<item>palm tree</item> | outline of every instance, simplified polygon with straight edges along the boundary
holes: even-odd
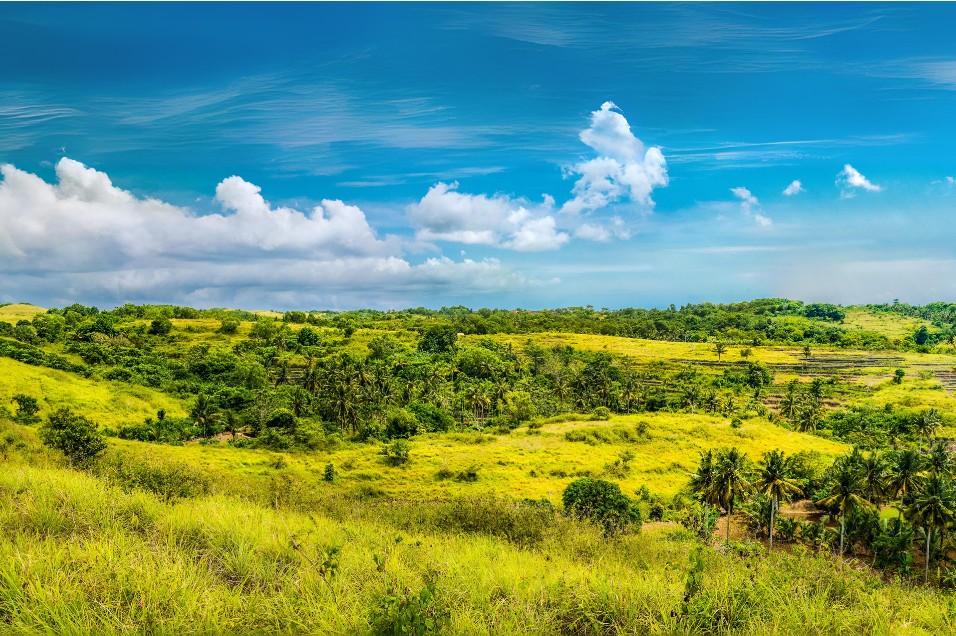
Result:
[[[196,398],[196,402],[190,413],[190,416],[201,431],[201,435],[206,438],[211,437],[212,427],[218,419],[219,414],[215,404],[209,396],[201,392]]]
[[[891,464],[888,484],[890,493],[899,500],[898,509],[899,513],[898,518],[902,519],[902,514],[905,498],[917,487],[919,475],[922,470],[922,462],[919,454],[915,451],[909,449],[895,454]]]
[[[934,474],[925,482],[915,495],[912,503],[907,509],[907,516],[913,525],[922,527],[925,532],[926,540],[924,552],[925,557],[924,576],[924,583],[928,582],[928,574],[931,551],[932,532],[936,528],[943,529],[956,518],[956,506],[954,506],[954,498],[951,486],[939,474]]]
[[[711,504],[718,505],[719,501],[717,490],[715,486],[716,468],[714,460],[714,454],[712,450],[708,450],[706,453],[702,453],[697,471],[691,475],[691,487],[701,500],[704,506],[703,510],[702,529],[706,528],[709,517],[709,507]]]
[[[823,411],[819,399],[809,394],[802,402],[797,413],[797,427],[800,432],[815,432],[822,419]]]
[[[735,501],[740,497],[745,496],[752,486],[749,480],[749,468],[747,459],[745,454],[741,454],[737,447],[718,451],[714,482],[716,493],[716,499],[727,512],[726,541],[729,541],[729,533],[730,519],[732,515]]]
[[[773,539],[774,517],[779,508],[780,500],[786,500],[793,495],[803,495],[799,483],[790,476],[790,463],[786,461],[784,453],[778,450],[774,450],[763,454],[763,460],[760,465],[757,480],[755,484],[757,490],[769,496],[771,500],[769,535],[769,541],[770,551],[773,547]]]
[[[872,508],[873,506],[859,495],[864,491],[863,481],[860,473],[851,462],[838,460],[834,465],[833,483],[831,484],[828,496],[817,502],[818,505],[831,509],[837,509],[840,513],[840,535],[839,552],[841,556],[844,550],[845,518],[847,512],[857,508]]]
[[[928,441],[934,434],[941,423],[941,419],[939,413],[936,409],[931,408],[923,411],[917,417],[914,423],[914,429],[918,432],[920,436]],[[922,451],[922,438],[919,445],[919,450]]]
[[[862,460],[859,466],[861,471],[866,498],[869,503],[877,505],[881,502],[886,495],[889,472],[889,465],[886,459],[883,455],[874,452]]]
[[[799,402],[796,393],[797,381],[793,380],[787,385],[787,392],[781,400],[780,405],[781,413],[790,420],[793,420],[798,411]]]
[[[926,458],[926,466],[935,474],[946,476],[951,476],[953,469],[953,456],[949,451],[946,442],[942,440],[936,440],[929,449],[929,453]]]

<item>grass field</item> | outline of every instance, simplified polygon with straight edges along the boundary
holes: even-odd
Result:
[[[45,313],[46,309],[29,304],[18,303],[2,306],[0,306],[0,321],[16,324],[20,320],[30,320],[36,315],[40,313]]]
[[[21,393],[38,397],[42,415],[63,406],[69,406],[78,412],[91,418],[100,425],[113,427],[130,423],[141,423],[146,416],[155,416],[158,409],[165,409],[171,416],[178,417],[185,415],[187,408],[181,401],[159,391],[145,387],[116,382],[83,378],[63,371],[27,365],[7,358],[0,358],[0,404],[13,409],[12,400],[14,395]]]

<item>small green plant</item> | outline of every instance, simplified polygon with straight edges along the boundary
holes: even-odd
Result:
[[[332,463],[328,463],[325,467],[323,473],[323,477],[324,481],[329,482],[334,482],[336,477],[336,472],[334,467]]]
[[[604,406],[600,406],[595,408],[592,412],[590,419],[596,421],[605,421],[610,419],[610,409]]]
[[[905,376],[905,371],[902,369],[896,369],[894,372],[894,376],[892,380],[892,384],[901,384],[904,376]]]
[[[437,606],[435,599],[435,586],[430,581],[415,595],[407,588],[400,593],[388,593],[380,601],[371,616],[371,633],[377,636],[391,636],[441,634],[449,617],[449,612]]]
[[[393,467],[407,464],[410,459],[410,446],[408,442],[402,439],[397,439],[390,444],[383,446],[380,452],[383,457],[386,464]]]

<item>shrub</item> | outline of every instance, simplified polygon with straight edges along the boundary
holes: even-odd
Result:
[[[576,518],[589,520],[602,525],[608,534],[626,529],[629,524],[640,523],[640,514],[628,496],[623,494],[618,485],[604,480],[586,477],[571,482],[564,491],[562,499],[566,513]]]
[[[403,408],[389,408],[385,415],[386,422],[385,427],[385,433],[388,438],[393,439],[401,438],[406,439],[411,437],[418,433],[418,419],[409,411]]]
[[[173,326],[172,321],[164,317],[152,320],[149,328],[148,333],[152,335],[168,335],[172,330]]]
[[[328,463],[324,468],[323,477],[324,481],[329,482],[334,482],[336,474],[335,469],[332,463]]]
[[[407,441],[398,438],[389,445],[383,446],[380,452],[383,456],[385,463],[390,466],[401,466],[407,464],[410,459],[410,446]]]
[[[240,321],[233,319],[222,319],[220,326],[218,330],[220,333],[229,335],[234,334],[237,332],[240,325]]]
[[[63,407],[48,416],[46,421],[39,429],[40,438],[45,445],[60,451],[64,453],[71,465],[82,467],[91,465],[95,460],[106,448],[106,444],[96,424],[82,415],[75,414],[67,407]]]
[[[39,404],[37,398],[23,394],[15,394],[11,400],[17,404],[17,411],[14,418],[17,422],[24,423],[34,423],[40,420],[37,416],[39,410]]]
[[[605,421],[610,419],[610,409],[604,406],[600,406],[595,408],[592,412],[590,419],[596,421]]]
[[[442,633],[449,617],[448,611],[437,607],[434,601],[435,591],[433,583],[429,583],[416,595],[406,588],[402,593],[389,593],[380,600],[371,617],[371,633],[377,636],[387,636],[408,634],[419,636]]]

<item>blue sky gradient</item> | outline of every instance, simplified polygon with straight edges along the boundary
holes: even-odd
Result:
[[[776,296],[845,303],[956,300],[953,212],[956,201],[956,71],[956,5],[895,3],[512,4],[0,3],[0,152],[0,268],[5,280],[0,300],[45,304],[155,302],[285,309],[466,305],[533,308],[591,304],[599,307],[652,306]]]

